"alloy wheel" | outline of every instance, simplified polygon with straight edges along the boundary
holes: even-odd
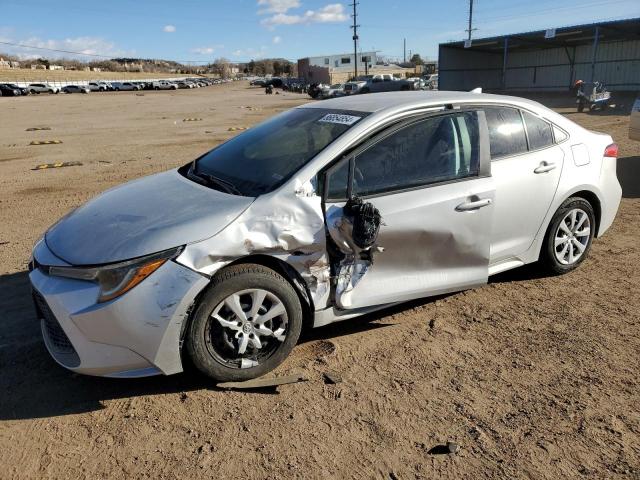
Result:
[[[205,336],[207,348],[214,359],[227,366],[235,368],[248,368],[257,366],[276,352],[280,346],[284,342],[288,332],[288,319],[286,309],[283,302],[274,294],[264,289],[255,288],[239,291],[228,296],[214,308],[209,318],[205,332]]]
[[[585,211],[579,208],[576,208],[569,211],[560,222],[556,231],[554,239],[554,250],[557,261],[564,265],[571,265],[577,262],[585,252],[589,243],[591,234],[591,228],[589,216]]]

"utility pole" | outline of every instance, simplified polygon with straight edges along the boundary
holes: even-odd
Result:
[[[471,46],[471,42],[472,32],[473,31],[477,29],[472,28],[473,6],[473,0],[469,0],[469,10],[468,25],[468,29],[466,30],[468,33],[468,38],[467,43],[469,47]]]
[[[403,63],[406,63],[406,38],[404,38],[403,41]]]
[[[360,3],[354,0],[352,4],[349,5],[353,7],[353,12],[352,16],[353,20],[353,24],[351,27],[353,30],[353,37],[352,37],[354,44],[354,79],[358,78],[358,54],[357,50],[358,40],[357,29],[360,25],[357,24],[357,5]]]

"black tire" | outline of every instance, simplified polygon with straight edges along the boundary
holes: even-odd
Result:
[[[592,205],[585,199],[578,197],[570,197],[562,203],[554,215],[547,230],[541,250],[540,263],[546,271],[552,274],[558,275],[567,273],[577,268],[588,256],[596,229],[596,224],[594,211]],[[556,257],[555,242],[555,234],[566,215],[573,209],[580,209],[586,213],[589,221],[590,231],[588,240],[584,251],[580,257],[573,263],[566,265],[560,262]]]
[[[303,313],[298,295],[289,282],[273,270],[257,264],[242,264],[227,268],[215,275],[209,287],[200,300],[192,318],[185,340],[187,352],[192,362],[201,372],[217,381],[244,381],[261,376],[274,369],[284,361],[297,343],[302,329]],[[212,343],[207,334],[209,322],[213,322],[211,315],[217,305],[234,293],[253,288],[263,289],[275,295],[284,305],[288,319],[287,332],[284,341],[278,345],[272,354],[257,365],[246,368],[235,367],[226,365],[211,353]]]
[[[361,89],[360,93],[362,94],[366,94],[370,93],[370,89],[366,87],[365,87]]]

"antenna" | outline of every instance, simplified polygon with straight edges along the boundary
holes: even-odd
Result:
[[[357,47],[359,38],[357,34],[357,28],[361,26],[357,24],[357,5],[360,3],[354,0],[353,3],[348,5],[353,7],[353,12],[352,16],[353,20],[353,25],[349,28],[353,28],[353,37],[352,37],[354,44],[354,79],[356,79],[358,75],[358,56]]]

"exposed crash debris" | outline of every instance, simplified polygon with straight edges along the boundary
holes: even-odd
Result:
[[[349,308],[352,304],[351,294],[354,288],[367,272],[373,263],[373,253],[384,251],[383,247],[377,245],[376,241],[382,221],[381,214],[373,204],[364,202],[358,198],[352,198],[342,209],[338,208],[330,209],[327,213],[327,223],[331,237],[344,256],[340,261],[337,269],[336,292],[336,303],[341,308]]]
[[[353,226],[352,237],[355,244],[362,249],[366,249],[374,245],[379,231],[381,221],[381,217],[380,213],[372,203],[364,203],[360,197],[354,197],[348,201],[344,208],[345,214],[353,217]]]
[[[25,130],[27,131],[36,131],[51,130],[51,127],[30,127]]]
[[[32,170],[41,170],[46,169],[66,167],[75,166],[81,166],[84,164],[81,162],[57,162],[59,163],[54,163],[42,164],[38,165],[31,169]]]
[[[201,121],[204,119],[200,118],[186,118],[182,120],[184,121],[182,122],[188,122]]]
[[[267,378],[261,378],[240,382],[228,382],[218,383],[216,386],[223,389],[238,389],[245,390],[249,389],[272,388],[283,385],[304,382],[308,381],[308,379],[302,375],[297,374],[295,375]]]

